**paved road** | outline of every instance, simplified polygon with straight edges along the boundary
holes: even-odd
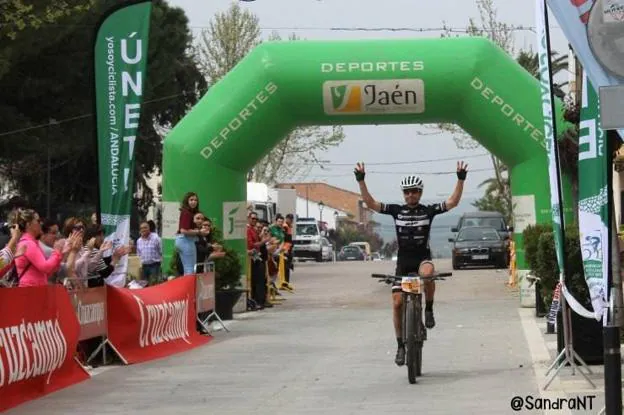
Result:
[[[505,289],[506,274],[492,270],[456,271],[452,280],[439,282],[435,307],[438,326],[430,334],[424,350],[424,375],[415,386],[408,383],[405,367],[398,368],[393,362],[396,347],[391,318],[389,287],[369,278],[371,272],[392,272],[393,262],[369,263],[298,264],[293,280],[297,290],[281,306],[261,312],[247,313],[231,324],[231,333],[217,332],[214,341],[199,349],[153,362],[108,370],[83,383],[14,409],[10,414],[189,414],[396,414],[405,413],[450,414],[510,414],[510,398],[516,395],[538,395],[526,342],[517,309],[519,301]],[[440,269],[449,269],[449,262],[440,262]]]

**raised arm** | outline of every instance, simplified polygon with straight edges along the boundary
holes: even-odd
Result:
[[[372,196],[368,190],[367,186],[365,182],[365,168],[364,163],[357,163],[354,172],[360,188],[361,195],[363,200],[366,204],[368,208],[380,213],[382,208],[382,204],[376,201]]]
[[[461,161],[457,163],[457,174],[458,180],[456,184],[455,188],[453,192],[446,201],[446,206],[447,210],[450,210],[458,205],[460,201],[463,192],[464,182],[466,178],[467,174],[467,169],[468,165]]]
[[[50,274],[58,270],[62,261],[64,254],[69,252],[69,244],[66,248],[60,244],[56,246],[49,258],[46,259],[41,249],[36,242],[23,242],[27,249],[24,254],[24,256],[33,267],[43,273]]]

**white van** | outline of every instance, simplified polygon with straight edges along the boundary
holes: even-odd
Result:
[[[312,259],[322,263],[323,257],[322,235],[316,219],[314,218],[298,218],[295,223],[295,226],[293,240],[293,256],[298,259]]]

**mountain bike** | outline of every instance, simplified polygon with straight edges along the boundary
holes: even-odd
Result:
[[[422,375],[422,350],[424,342],[427,338],[426,330],[423,319],[422,299],[425,291],[424,281],[429,280],[445,280],[445,277],[451,276],[452,272],[434,272],[432,276],[423,277],[414,272],[406,276],[400,276],[381,274],[372,274],[372,278],[381,278],[380,282],[391,284],[396,281],[401,283],[402,293],[402,335],[403,343],[406,348],[406,365],[408,369],[408,379],[411,385],[416,383],[416,377]]]

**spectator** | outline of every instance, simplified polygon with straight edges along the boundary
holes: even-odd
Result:
[[[129,246],[120,246],[109,256],[103,256],[103,253],[111,249],[113,245],[111,241],[104,241],[104,232],[101,225],[90,225],[84,232],[83,244],[84,244],[83,250],[87,250],[89,254],[88,265],[87,269],[88,287],[104,286],[104,280],[112,274],[121,257],[128,254],[129,250]]]
[[[161,239],[156,233],[152,231],[148,222],[142,222],[139,229],[140,235],[136,243],[136,249],[142,265],[142,280],[149,281],[153,278],[159,281],[161,276],[162,248]]]
[[[80,232],[84,232],[86,227],[85,223],[82,219],[75,217],[68,217],[63,224],[62,235],[66,239],[73,231]]]
[[[284,248],[286,253],[285,258],[286,265],[285,266],[285,279],[286,283],[290,283],[290,273],[293,268],[293,222],[294,218],[293,214],[287,214],[285,218],[284,225],[285,241]]]
[[[11,286],[7,279],[13,270],[13,262],[16,251],[17,244],[21,237],[21,232],[16,224],[7,224],[8,229],[9,227],[10,238],[5,245],[0,251],[0,286]]]
[[[19,280],[18,287],[39,286],[48,284],[48,278],[59,268],[64,255],[69,253],[71,249],[71,243],[65,243],[65,241],[57,241],[50,258],[46,259],[42,250],[37,240],[41,235],[41,225],[39,215],[33,210],[27,209],[17,211],[16,221],[19,228],[22,233],[22,236],[18,245],[18,253],[23,252],[23,255],[17,255],[15,260],[16,268]]]
[[[58,238],[59,231],[59,227],[57,222],[51,219],[44,219],[41,226],[42,230],[43,231],[39,240],[39,244],[46,258],[49,258],[52,253],[54,249],[54,245]]]
[[[269,231],[270,229],[271,236],[275,237],[279,242],[280,246],[285,240],[284,225],[284,216],[278,213],[275,218],[274,224],[270,226]]]
[[[202,233],[198,238],[196,243],[197,251],[197,264],[215,259],[224,257],[225,253],[219,244],[213,243],[211,222],[202,215],[203,219],[200,224],[200,229]]]
[[[195,243],[202,231],[194,226],[194,215],[199,212],[199,202],[197,194],[193,192],[188,192],[184,197],[180,208],[179,225],[175,242],[175,246],[179,254],[183,269],[183,275],[193,274],[195,265],[197,261],[197,253]]]
[[[265,262],[262,256],[261,247],[266,244],[270,237],[267,233],[259,234],[256,227],[257,221],[257,213],[252,211],[248,213],[247,236],[247,248],[250,259],[251,291],[251,296],[258,308],[272,307],[272,305],[266,303],[266,273]]]
[[[279,259],[280,253],[285,251],[285,241],[286,237],[284,229],[284,216],[278,213],[275,218],[275,223],[268,228],[273,239],[272,244],[276,246],[272,246],[273,252],[272,257],[276,267],[274,275],[270,272],[273,270],[271,260],[269,263],[270,276],[273,282],[275,281],[279,271],[280,261]]]
[[[4,247],[0,251],[0,261],[5,265],[9,264],[13,259],[16,251],[17,245],[20,239],[22,234],[17,224],[13,223],[14,224],[8,224],[9,230],[10,238]]]
[[[277,279],[279,271],[279,261],[280,245],[279,239],[271,235],[269,240],[266,244],[267,250],[267,266],[269,283],[272,287],[274,291],[275,295],[281,295],[275,283]]]

